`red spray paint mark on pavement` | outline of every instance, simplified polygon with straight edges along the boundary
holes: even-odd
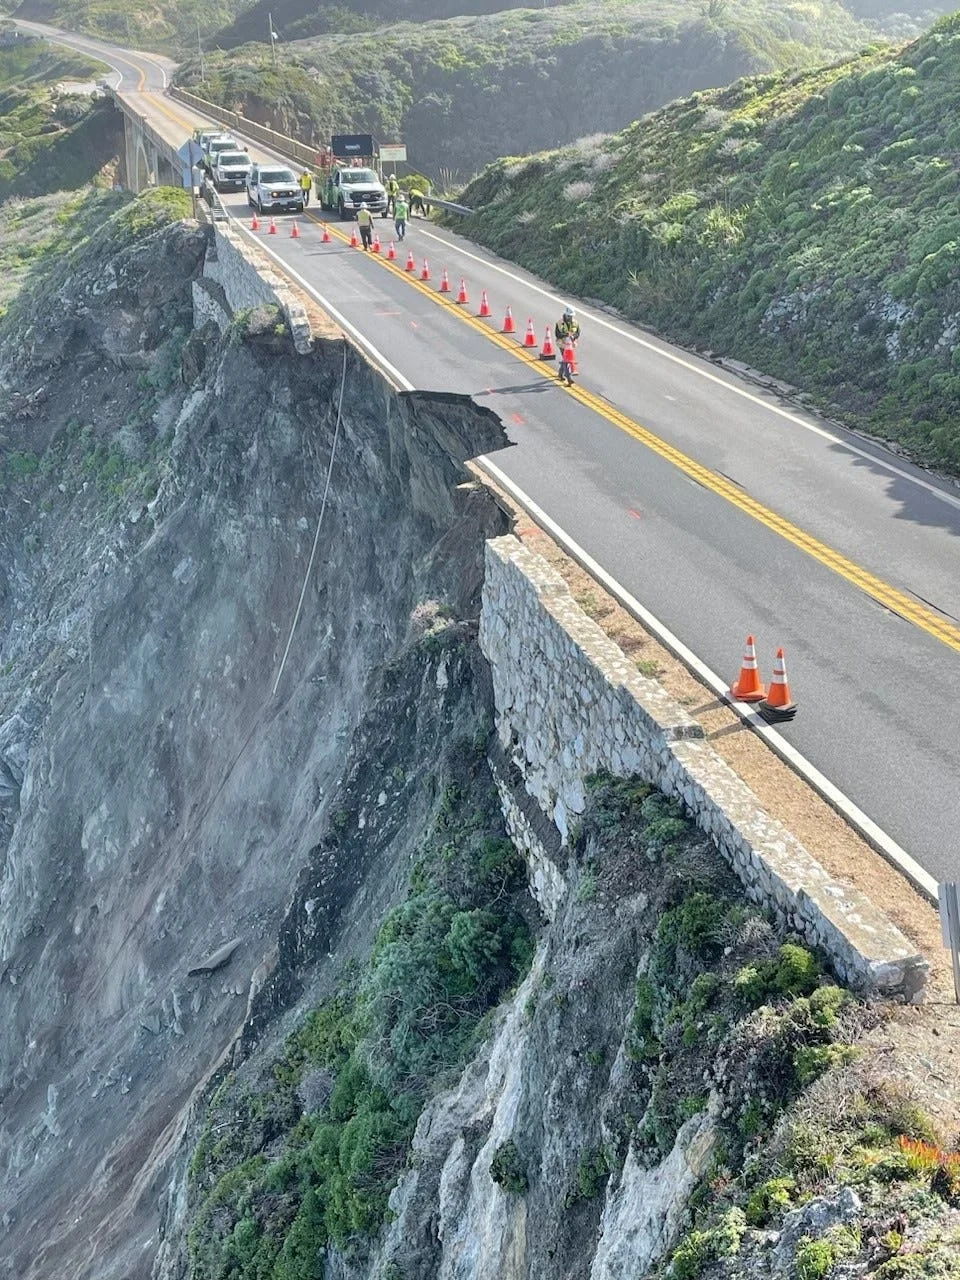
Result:
[[[642,513],[634,509],[630,508],[628,511],[630,515],[639,520],[643,518]]]
[[[514,423],[518,425],[524,425],[525,421],[521,414],[515,412],[511,414],[511,418]]]

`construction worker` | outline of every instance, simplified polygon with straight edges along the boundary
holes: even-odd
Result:
[[[362,202],[357,217],[357,221],[364,251],[369,250],[372,244],[373,222],[373,216],[368,207],[367,202]]]
[[[395,216],[397,199],[400,192],[400,185],[395,174],[391,174],[388,178],[387,183],[387,200],[386,213],[389,215],[392,211]]]
[[[310,173],[305,169],[302,173],[299,179],[299,184],[302,194],[305,209],[309,203],[310,193],[313,185]]]
[[[426,209],[424,193],[418,188],[414,186],[410,188],[409,197],[409,206],[411,215],[419,210],[422,215],[426,216]]]
[[[408,207],[403,194],[399,192],[395,199],[394,217],[395,223],[395,229],[398,240],[402,241],[405,237],[408,211]]]
[[[568,386],[573,386],[572,377],[574,370],[572,362],[564,358],[564,353],[569,349],[573,349],[581,334],[581,329],[576,317],[575,309],[568,304],[564,309],[561,319],[555,326],[555,337],[560,350],[561,359],[558,368],[558,380],[566,382]]]

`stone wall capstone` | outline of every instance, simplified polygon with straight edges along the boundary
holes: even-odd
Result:
[[[585,778],[601,769],[618,776],[638,774],[669,795],[677,797],[734,869],[749,895],[830,957],[837,974],[853,988],[921,999],[929,966],[891,921],[858,890],[834,880],[784,825],[764,810],[756,796],[705,739],[702,727],[654,680],[644,677],[611,639],[578,607],[563,579],[541,558],[510,535],[488,541],[479,641],[492,669],[497,731],[502,750],[521,775],[525,787],[567,841],[572,820],[585,809]],[[542,855],[531,871],[546,889]],[[515,805],[507,815],[515,835],[520,835]],[[558,890],[554,882],[546,895],[555,899]],[[501,784],[505,812],[509,795]]]
[[[277,305],[283,313],[297,351],[302,355],[310,351],[313,337],[306,310],[295,289],[289,285],[274,267],[270,259],[254,245],[246,242],[241,232],[222,222],[214,222],[213,227],[214,243],[206,258],[203,277],[219,285],[233,314],[262,304]],[[201,301],[204,319],[217,318]],[[196,312],[198,299],[195,289],[194,298]]]

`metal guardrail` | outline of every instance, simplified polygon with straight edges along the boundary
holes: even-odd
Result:
[[[275,151],[288,156],[311,168],[316,167],[317,153],[316,149],[248,119],[240,114],[221,107],[177,86],[171,86],[168,91],[170,96],[197,111],[212,118],[234,130],[239,136],[238,141],[248,138],[259,142]],[[427,202],[447,211],[463,215],[471,214],[473,210],[463,205],[429,196]]]

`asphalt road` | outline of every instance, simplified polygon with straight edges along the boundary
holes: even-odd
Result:
[[[270,237],[266,219],[257,237],[362,334],[409,385],[471,394],[502,417],[513,446],[490,460],[715,672],[734,679],[746,633],[755,632],[766,679],[778,644],[784,645],[798,716],[781,734],[937,879],[960,879],[960,574],[960,491],[850,433],[786,405],[775,396],[622,322],[581,305],[580,378],[573,393],[558,385],[550,367],[532,362],[496,332],[508,303],[522,331],[532,315],[539,340],[558,315],[560,300],[547,285],[460,237],[414,219],[404,248],[430,261],[434,279],[427,287],[397,266],[345,246],[334,223],[335,243],[323,245],[314,219],[301,220],[302,238],[291,240],[287,218]],[[140,93],[169,125],[192,114],[161,96],[165,60],[107,48],[84,38],[62,38],[115,64],[127,89]],[[455,293],[461,275],[468,281],[471,305],[459,308],[435,292],[445,266]],[[494,321],[475,319],[481,288],[487,289]],[[247,228],[245,197],[224,200]],[[383,221],[384,248],[393,225]]]

